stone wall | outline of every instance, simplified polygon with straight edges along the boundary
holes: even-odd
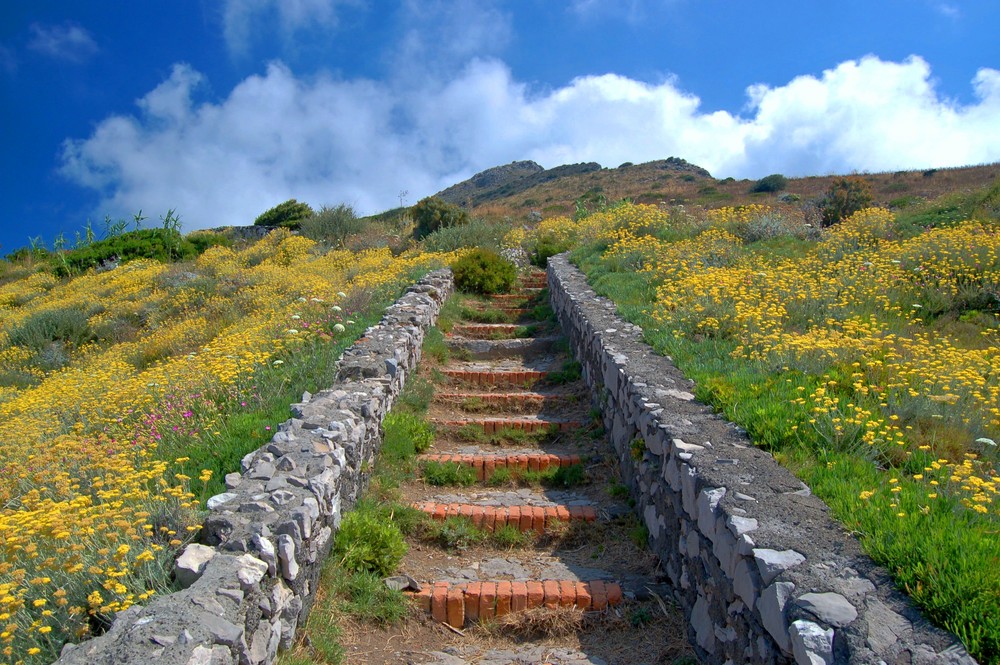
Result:
[[[333,386],[292,406],[293,417],[281,425],[269,444],[242,459],[242,472],[226,475],[227,492],[208,499],[210,513],[200,534],[201,543],[189,545],[177,560],[176,577],[184,590],[158,597],[144,607],[134,607],[120,614],[107,634],[78,645],[67,645],[58,663],[67,665],[136,663],[166,665],[256,665],[273,663],[279,648],[289,648],[308,613],[322,563],[329,552],[342,512],[351,508],[364,490],[382,442],[381,422],[418,360],[425,331],[436,322],[440,306],[453,287],[450,271],[440,270],[429,274],[388,308],[383,319],[343,354]]]
[[[767,453],[753,447],[746,434],[694,399],[692,385],[665,356],[656,356],[642,340],[642,330],[617,318],[614,303],[594,295],[582,274],[561,255],[549,259],[548,279],[552,304],[597,401],[637,511],[649,529],[651,545],[674,586],[676,598],[689,618],[689,638],[705,663],[886,663],[890,664],[975,663],[953,636],[929,625],[906,597],[896,591],[886,573],[862,553],[856,540],[831,518],[827,506]]]

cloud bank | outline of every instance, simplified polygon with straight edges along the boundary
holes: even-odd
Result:
[[[473,59],[449,75],[424,79],[420,84],[334,78],[328,74],[302,79],[280,62],[271,63],[263,73],[246,78],[219,102],[198,101],[203,76],[188,65],[176,64],[169,78],[138,101],[136,114],[105,118],[88,138],[67,141],[63,146],[61,171],[69,180],[101,192],[100,214],[178,209],[187,230],[230,224],[249,224],[263,210],[291,197],[317,205],[347,201],[366,213],[397,206],[399,192],[409,190],[412,202],[486,168],[520,159],[532,159],[547,167],[592,160],[608,166],[678,156],[711,170],[712,175],[757,178],[772,172],[799,175],[966,165],[1000,160],[1000,71],[982,68],[971,83],[976,101],[962,106],[936,92],[930,66],[918,56],[894,63],[871,56],[844,62],[818,76],[801,76],[780,87],[750,86],[743,114],[701,111],[698,97],[670,80],[651,84],[612,74],[580,77],[558,88],[534,93],[528,84],[514,79],[508,67],[497,59]]]

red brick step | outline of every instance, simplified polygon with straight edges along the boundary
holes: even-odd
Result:
[[[569,432],[586,427],[586,423],[581,421],[563,421],[536,419],[498,418],[473,418],[448,420],[432,418],[430,422],[440,427],[453,428],[461,428],[472,425],[481,428],[485,434],[491,434],[505,430],[515,430],[524,431],[528,433],[550,431]]]
[[[543,380],[550,373],[546,371],[530,370],[456,370],[444,369],[441,373],[450,379],[476,385],[511,386],[519,386]]]
[[[485,339],[512,338],[521,326],[513,324],[455,324],[452,329],[452,334],[457,335],[471,339]]]
[[[418,460],[445,463],[451,462],[473,467],[476,471],[478,480],[483,481],[488,480],[497,469],[508,469],[522,471],[545,471],[551,468],[566,467],[581,463],[581,457],[577,455],[559,455],[544,453],[527,453],[523,454],[495,455],[441,454],[427,454],[419,456]]]
[[[435,621],[459,628],[480,620],[487,620],[516,612],[542,607],[551,609],[562,608],[574,608],[584,611],[600,611],[622,603],[623,592],[619,583],[598,580],[586,582],[572,580],[537,580],[519,581],[502,580],[459,583],[438,581],[427,584],[418,592],[407,593],[421,609],[431,614]]]
[[[435,519],[444,520],[450,517],[463,517],[472,521],[475,526],[491,531],[505,525],[512,525],[522,532],[533,531],[544,534],[546,528],[556,522],[579,520],[590,522],[596,521],[596,509],[592,506],[531,506],[527,505],[507,506],[484,506],[471,504],[449,503],[439,503],[432,500],[411,504],[415,508]]]

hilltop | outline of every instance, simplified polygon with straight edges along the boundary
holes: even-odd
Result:
[[[716,178],[707,170],[677,157],[637,164],[625,163],[612,169],[593,162],[544,168],[532,161],[521,161],[488,169],[435,195],[480,215],[518,218],[534,210],[544,217],[574,214],[576,202],[595,203],[602,199],[609,202],[627,198],[636,203],[654,204],[695,205],[709,208],[772,201],[779,197],[792,202],[808,202],[820,199],[834,180],[844,174],[834,174],[788,178],[785,188],[773,193],[751,194],[750,190],[756,181],[747,179]],[[1000,163],[965,167],[855,174],[870,182],[876,205],[899,209],[935,199],[947,194],[960,194],[987,187],[1000,176]]]

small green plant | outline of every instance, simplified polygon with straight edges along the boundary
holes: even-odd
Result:
[[[629,492],[628,487],[621,483],[616,482],[607,486],[606,491],[609,495],[609,496],[620,499],[624,499],[629,496]]]
[[[653,616],[648,607],[634,607],[629,613],[629,622],[634,627],[640,627],[648,624],[653,621]]]
[[[510,262],[494,252],[484,249],[475,249],[456,261],[452,266],[456,287],[469,293],[490,294],[509,292],[515,284],[517,276],[515,266]]]
[[[514,484],[515,480],[514,475],[511,469],[507,467],[502,467],[496,469],[486,482],[488,486],[496,487],[509,486]]]
[[[630,454],[632,458],[637,461],[642,461],[646,448],[646,442],[641,438],[634,438],[630,444]]]
[[[429,461],[424,464],[423,471],[423,478],[428,484],[436,486],[469,486],[475,484],[477,480],[476,472],[472,467],[454,462],[441,462]]]
[[[633,526],[629,529],[629,538],[638,548],[646,548],[648,545],[649,531],[645,524],[638,523]]]
[[[382,577],[392,574],[407,551],[407,547],[401,530],[393,523],[386,520],[374,510],[360,507],[347,514],[343,520],[334,542],[334,555],[344,569],[356,573],[363,572],[374,573]]]
[[[294,199],[290,199],[260,214],[254,221],[254,226],[281,227],[293,230],[299,229],[303,221],[315,214],[308,204],[299,202]]]
[[[583,484],[586,479],[586,474],[582,464],[574,464],[567,466],[562,466],[550,469],[548,475],[543,481],[547,485],[559,488],[565,488],[577,486]]]
[[[426,451],[432,445],[434,437],[434,430],[432,426],[416,414],[403,411],[391,411],[385,418],[383,422],[385,433],[383,448],[383,454],[388,454],[395,458],[403,459]]]
[[[484,542],[487,538],[486,532],[478,528],[468,519],[459,517],[450,517],[441,522],[435,522],[433,526],[428,529],[427,535],[428,539],[448,549],[463,549]]]
[[[423,352],[441,364],[445,364],[450,360],[451,354],[450,350],[445,341],[444,334],[437,328],[432,328],[428,330],[423,343]]]
[[[512,525],[508,524],[504,524],[489,534],[489,542],[496,547],[504,549],[511,549],[519,547],[524,547],[530,544],[532,540],[532,536],[530,533],[521,531]]]
[[[574,382],[580,380],[582,375],[582,366],[578,361],[572,360],[564,363],[561,369],[551,373],[546,377],[548,382],[558,385],[562,385]]]

